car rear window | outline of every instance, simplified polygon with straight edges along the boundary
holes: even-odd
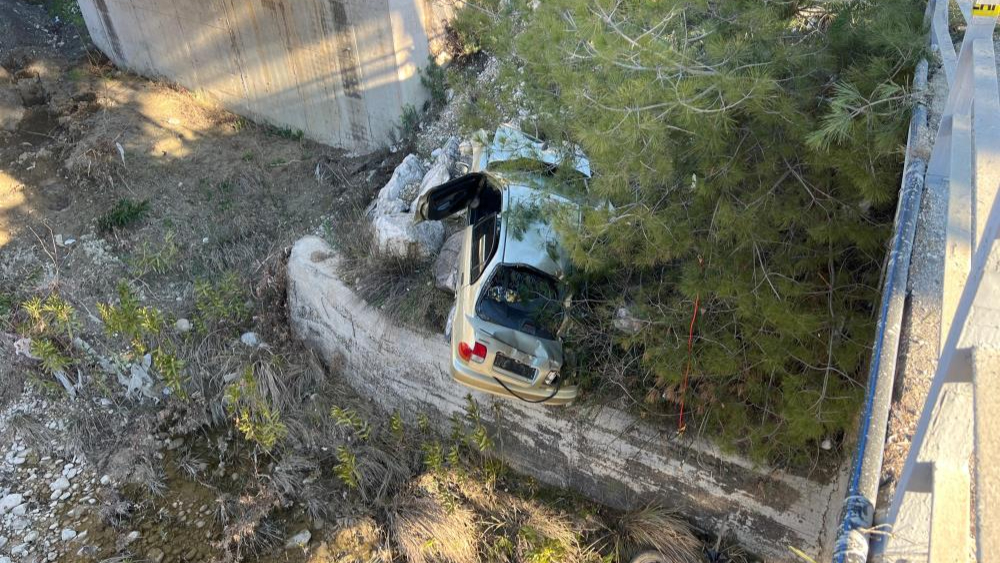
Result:
[[[557,279],[527,267],[502,265],[497,267],[477,305],[476,312],[482,320],[548,340],[554,340],[562,319],[563,312]]]

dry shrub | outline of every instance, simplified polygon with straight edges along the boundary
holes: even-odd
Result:
[[[410,563],[432,563],[436,562],[457,563],[474,563],[478,561],[477,542],[479,535],[474,513],[462,506],[447,507],[436,498],[428,496],[417,497],[408,495],[400,495],[392,508],[391,517],[391,527],[397,543]]]
[[[414,255],[403,257],[383,251],[377,243],[373,226],[364,212],[359,209],[345,214],[331,223],[328,235],[329,242],[339,251],[341,259],[339,274],[368,304],[395,320],[412,328],[440,330],[444,328],[453,299],[451,295],[436,288],[434,284],[431,261]]]
[[[651,548],[660,552],[669,563],[698,563],[702,561],[702,544],[692,532],[686,523],[672,511],[659,505],[649,504],[637,510],[625,514],[613,528],[614,535],[612,539],[614,552],[623,558],[642,550]]]
[[[392,552],[385,544],[383,531],[371,517],[362,517],[355,519],[346,518],[338,521],[339,526],[330,541],[320,544],[310,556],[309,563],[389,563],[393,561]]]
[[[227,552],[231,560],[239,561],[246,557],[254,558],[280,543],[282,539],[282,532],[269,518],[271,512],[281,504],[280,495],[273,489],[266,487],[252,493],[249,486],[238,499],[227,498],[221,507],[219,519],[224,525],[223,536],[220,547]]]
[[[376,447],[362,447],[357,455],[357,470],[359,477],[359,491],[365,503],[370,504],[381,502],[395,491],[412,476],[411,470],[406,464],[403,457]]]

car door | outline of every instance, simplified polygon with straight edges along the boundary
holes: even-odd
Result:
[[[414,213],[416,221],[433,220],[441,220],[449,216],[466,209],[471,201],[475,198],[486,181],[485,175],[481,173],[470,173],[439,185],[426,191],[418,197]]]

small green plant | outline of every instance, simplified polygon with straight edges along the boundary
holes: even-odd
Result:
[[[57,346],[52,340],[45,338],[32,339],[30,350],[31,354],[40,359],[43,369],[51,375],[54,375],[59,372],[64,372],[72,363],[72,359],[63,354]]]
[[[266,131],[270,134],[285,139],[296,141],[301,141],[304,137],[304,132],[299,129],[295,129],[288,127],[269,127]]]
[[[428,470],[438,474],[442,473],[445,466],[445,457],[444,450],[441,444],[435,441],[431,443],[422,445],[422,449],[424,454],[424,463]]]
[[[97,305],[99,313],[105,325],[105,332],[111,337],[123,337],[129,344],[135,357],[141,356],[149,352],[151,341],[160,335],[166,321],[162,312],[153,307],[141,306],[135,294],[125,282],[119,282],[117,289],[119,300],[118,305],[101,303]]]
[[[242,160],[245,162],[249,162],[253,160],[254,160],[254,155],[252,151],[245,151],[242,156]]]
[[[253,365],[247,365],[241,377],[226,388],[225,399],[226,408],[232,417],[236,427],[248,441],[255,443],[266,452],[270,452],[287,434],[287,426],[282,422],[280,414],[269,402],[260,389]]]
[[[519,537],[527,543],[530,547],[525,556],[524,562],[529,563],[558,563],[564,561],[571,550],[566,545],[557,539],[547,537],[536,529],[529,526],[523,526],[518,533]]]
[[[402,441],[404,439],[405,427],[401,416],[398,411],[394,411],[390,418],[390,429],[393,435],[398,441]]]
[[[36,296],[22,303],[22,308],[28,316],[27,334],[32,335],[65,337],[70,343],[79,327],[79,322],[76,316],[75,308],[67,301],[56,293],[51,293],[44,300]]]
[[[149,243],[144,241],[140,246],[136,256],[130,261],[135,277],[142,277],[151,273],[162,275],[175,267],[181,251],[174,240],[174,231],[167,231],[162,244],[157,248],[153,248]]]
[[[357,437],[363,440],[367,440],[371,435],[371,428],[367,422],[363,419],[352,409],[343,409],[337,405],[331,408],[331,417],[334,419],[338,426],[351,428]]]
[[[122,229],[130,227],[142,220],[149,214],[150,208],[150,204],[148,200],[136,201],[129,198],[122,198],[107,212],[100,216],[97,220],[97,226],[100,232],[106,233],[116,229]]]
[[[431,107],[435,109],[439,109],[447,103],[447,79],[445,70],[442,66],[438,65],[432,56],[428,56],[428,64],[425,68],[420,70],[420,80],[422,85],[427,89],[430,94],[430,99]]]
[[[483,425],[478,404],[470,394],[465,397],[467,402],[466,409],[466,417],[472,424],[472,432],[467,436],[467,440],[471,447],[475,447],[479,453],[484,454],[493,447],[493,443],[485,426]]]
[[[153,357],[153,365],[160,374],[171,393],[182,400],[187,400],[187,394],[184,385],[188,379],[183,371],[185,363],[173,352],[168,350],[162,345],[155,350]]]
[[[358,468],[356,456],[344,445],[338,447],[336,455],[337,461],[334,467],[334,471],[336,475],[344,485],[352,489],[358,489],[360,485],[360,474]]]
[[[396,132],[399,143],[406,146],[412,145],[415,141],[419,128],[421,119],[420,114],[417,108],[411,104],[407,104],[403,106],[399,124]]]
[[[213,281],[203,279],[195,282],[195,302],[196,318],[199,323],[199,328],[205,330],[219,328],[237,331],[250,322],[251,311],[248,302],[249,296],[239,277],[235,273],[229,272]]]
[[[430,422],[428,417],[425,413],[421,412],[418,416],[418,428],[422,433],[426,433],[430,431]]]

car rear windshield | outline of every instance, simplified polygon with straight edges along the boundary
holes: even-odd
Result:
[[[562,320],[563,311],[557,280],[529,267],[501,265],[495,271],[477,306],[477,315],[483,320],[548,340],[554,340]]]

